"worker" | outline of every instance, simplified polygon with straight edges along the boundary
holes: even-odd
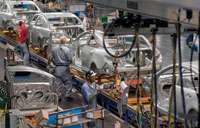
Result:
[[[97,94],[97,90],[101,90],[99,86],[95,83],[95,79],[96,73],[93,73],[95,72],[91,70],[91,71],[86,72],[85,77],[86,75],[86,81],[83,85],[81,89],[82,96],[83,102],[84,107],[86,105],[88,105],[88,109],[97,109],[97,97],[96,99]],[[97,121],[93,121],[88,123],[87,122],[88,128],[95,128],[99,127],[97,125]]]
[[[52,61],[56,67],[55,66],[55,70],[54,74],[56,78],[56,93],[57,93],[59,97],[59,101],[63,100],[62,99],[62,94],[61,89],[62,91],[62,87],[64,84],[65,92],[64,96],[66,101],[70,101],[73,100],[72,93],[72,78],[70,72],[70,68],[69,66],[72,61],[72,58],[71,53],[69,48],[65,47],[65,46],[69,41],[70,43],[70,39],[64,36],[63,35],[60,39],[60,44],[52,48],[51,52],[50,53],[48,64],[52,63],[50,62]]]
[[[94,14],[94,6],[92,4],[88,3],[87,3],[85,9],[84,13],[85,11],[85,15],[84,19],[86,23],[86,25],[85,25],[88,29],[92,27],[94,24],[93,25],[94,21],[93,22]]]
[[[50,10],[54,5],[54,2],[51,0],[48,5],[49,7]]]
[[[44,8],[42,2],[41,2],[37,0],[33,0],[34,3],[39,7],[42,12],[44,12]]]
[[[17,33],[18,45],[19,46],[17,46],[20,51],[21,57],[23,59],[23,63],[24,65],[28,65],[29,63],[29,51],[27,41],[28,32],[25,26],[25,22],[21,21],[19,21],[19,27],[16,32]]]

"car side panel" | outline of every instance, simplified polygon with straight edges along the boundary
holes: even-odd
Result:
[[[32,44],[37,47],[38,47],[37,40],[38,42],[39,34],[37,26],[32,26],[31,34],[32,32],[31,37],[32,35]]]
[[[86,46],[84,46],[82,50],[80,58],[81,58],[83,70],[87,70],[86,71],[90,70],[90,64],[92,60],[91,61],[92,55],[92,49],[90,47]]]
[[[102,69],[106,62],[105,58],[104,57],[104,53],[103,55],[99,49],[95,49],[93,50],[94,52],[93,53],[92,60],[90,64],[90,67],[93,62],[96,66],[97,68],[98,69]]]

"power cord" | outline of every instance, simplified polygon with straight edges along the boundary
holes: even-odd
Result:
[[[177,27],[178,44],[179,58],[179,76],[181,88],[182,101],[184,114],[186,114],[186,110],[185,99],[184,91],[183,87],[184,89],[183,82],[182,67],[182,59],[181,44],[181,29],[180,18],[180,14],[181,10],[179,8],[178,19],[178,23],[176,23]],[[188,128],[188,123],[186,119],[185,120],[185,127]]]
[[[169,127],[171,128],[171,124],[172,122],[171,118],[172,114],[172,109],[173,97],[174,99],[174,127],[176,128],[176,86],[175,88],[176,84],[176,67],[177,69],[176,62],[176,45],[177,35],[175,34],[172,35],[172,39],[171,43],[172,41],[173,56],[173,74],[172,85],[172,89],[170,98],[170,102],[169,106],[170,110],[169,108],[168,121]]]
[[[107,32],[109,27],[114,23],[117,21],[118,21],[126,16],[122,16],[122,17],[116,19],[112,21],[112,22],[108,24],[104,32],[103,37],[103,46],[105,50],[111,57],[116,58],[121,58],[128,55],[131,51],[134,46],[136,40],[136,36],[134,38],[134,39],[131,46],[129,50],[128,50],[124,53],[123,54],[118,56],[114,55],[108,51],[108,50],[105,43],[105,36],[107,36]],[[135,30],[135,36],[136,34],[136,32]]]
[[[152,78],[151,83],[152,87],[150,88],[152,88],[151,103],[151,128],[156,128],[157,126],[157,81],[156,77],[157,79],[156,74],[156,56],[155,58],[156,54],[155,56],[156,52],[156,33],[157,29],[152,29],[153,41],[152,39],[153,47],[153,56],[152,71]],[[153,118],[153,113],[156,116],[154,117]]]

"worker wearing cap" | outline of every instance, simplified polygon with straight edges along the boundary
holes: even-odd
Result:
[[[97,109],[97,90],[99,89],[97,84],[95,83],[95,79],[96,73],[95,73],[92,71],[88,71],[88,73],[87,71],[85,75],[86,77],[86,81],[83,85],[81,89],[83,104],[84,105],[88,105],[88,109]],[[97,125],[97,121],[93,121],[88,123],[87,122],[88,128],[95,128],[99,127]]]
[[[65,90],[65,94],[64,97],[66,98],[64,99],[68,101],[73,99],[72,96],[72,80],[70,72],[70,68],[69,66],[72,60],[72,58],[71,53],[69,48],[65,47],[65,46],[69,41],[70,43],[70,39],[64,36],[63,35],[60,39],[60,44],[52,48],[49,58],[49,60],[48,65],[52,61],[56,67],[55,69],[55,73],[54,74],[56,78],[56,85],[57,85],[56,89],[56,93],[57,93],[59,97],[59,101],[61,101],[62,94],[61,91],[63,84],[64,86]]]
[[[29,52],[27,42],[28,31],[27,30],[25,27],[25,22],[21,21],[19,21],[19,27],[16,32],[17,32],[18,46],[19,50],[20,48],[20,53],[23,60],[23,64],[26,65],[30,64],[29,63]]]

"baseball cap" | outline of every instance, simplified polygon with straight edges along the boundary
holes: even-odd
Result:
[[[86,72],[85,76],[88,77],[92,76],[96,76],[97,72],[96,74],[95,72],[91,70],[91,71]]]
[[[22,25],[24,22],[23,21],[19,21],[19,25]]]

